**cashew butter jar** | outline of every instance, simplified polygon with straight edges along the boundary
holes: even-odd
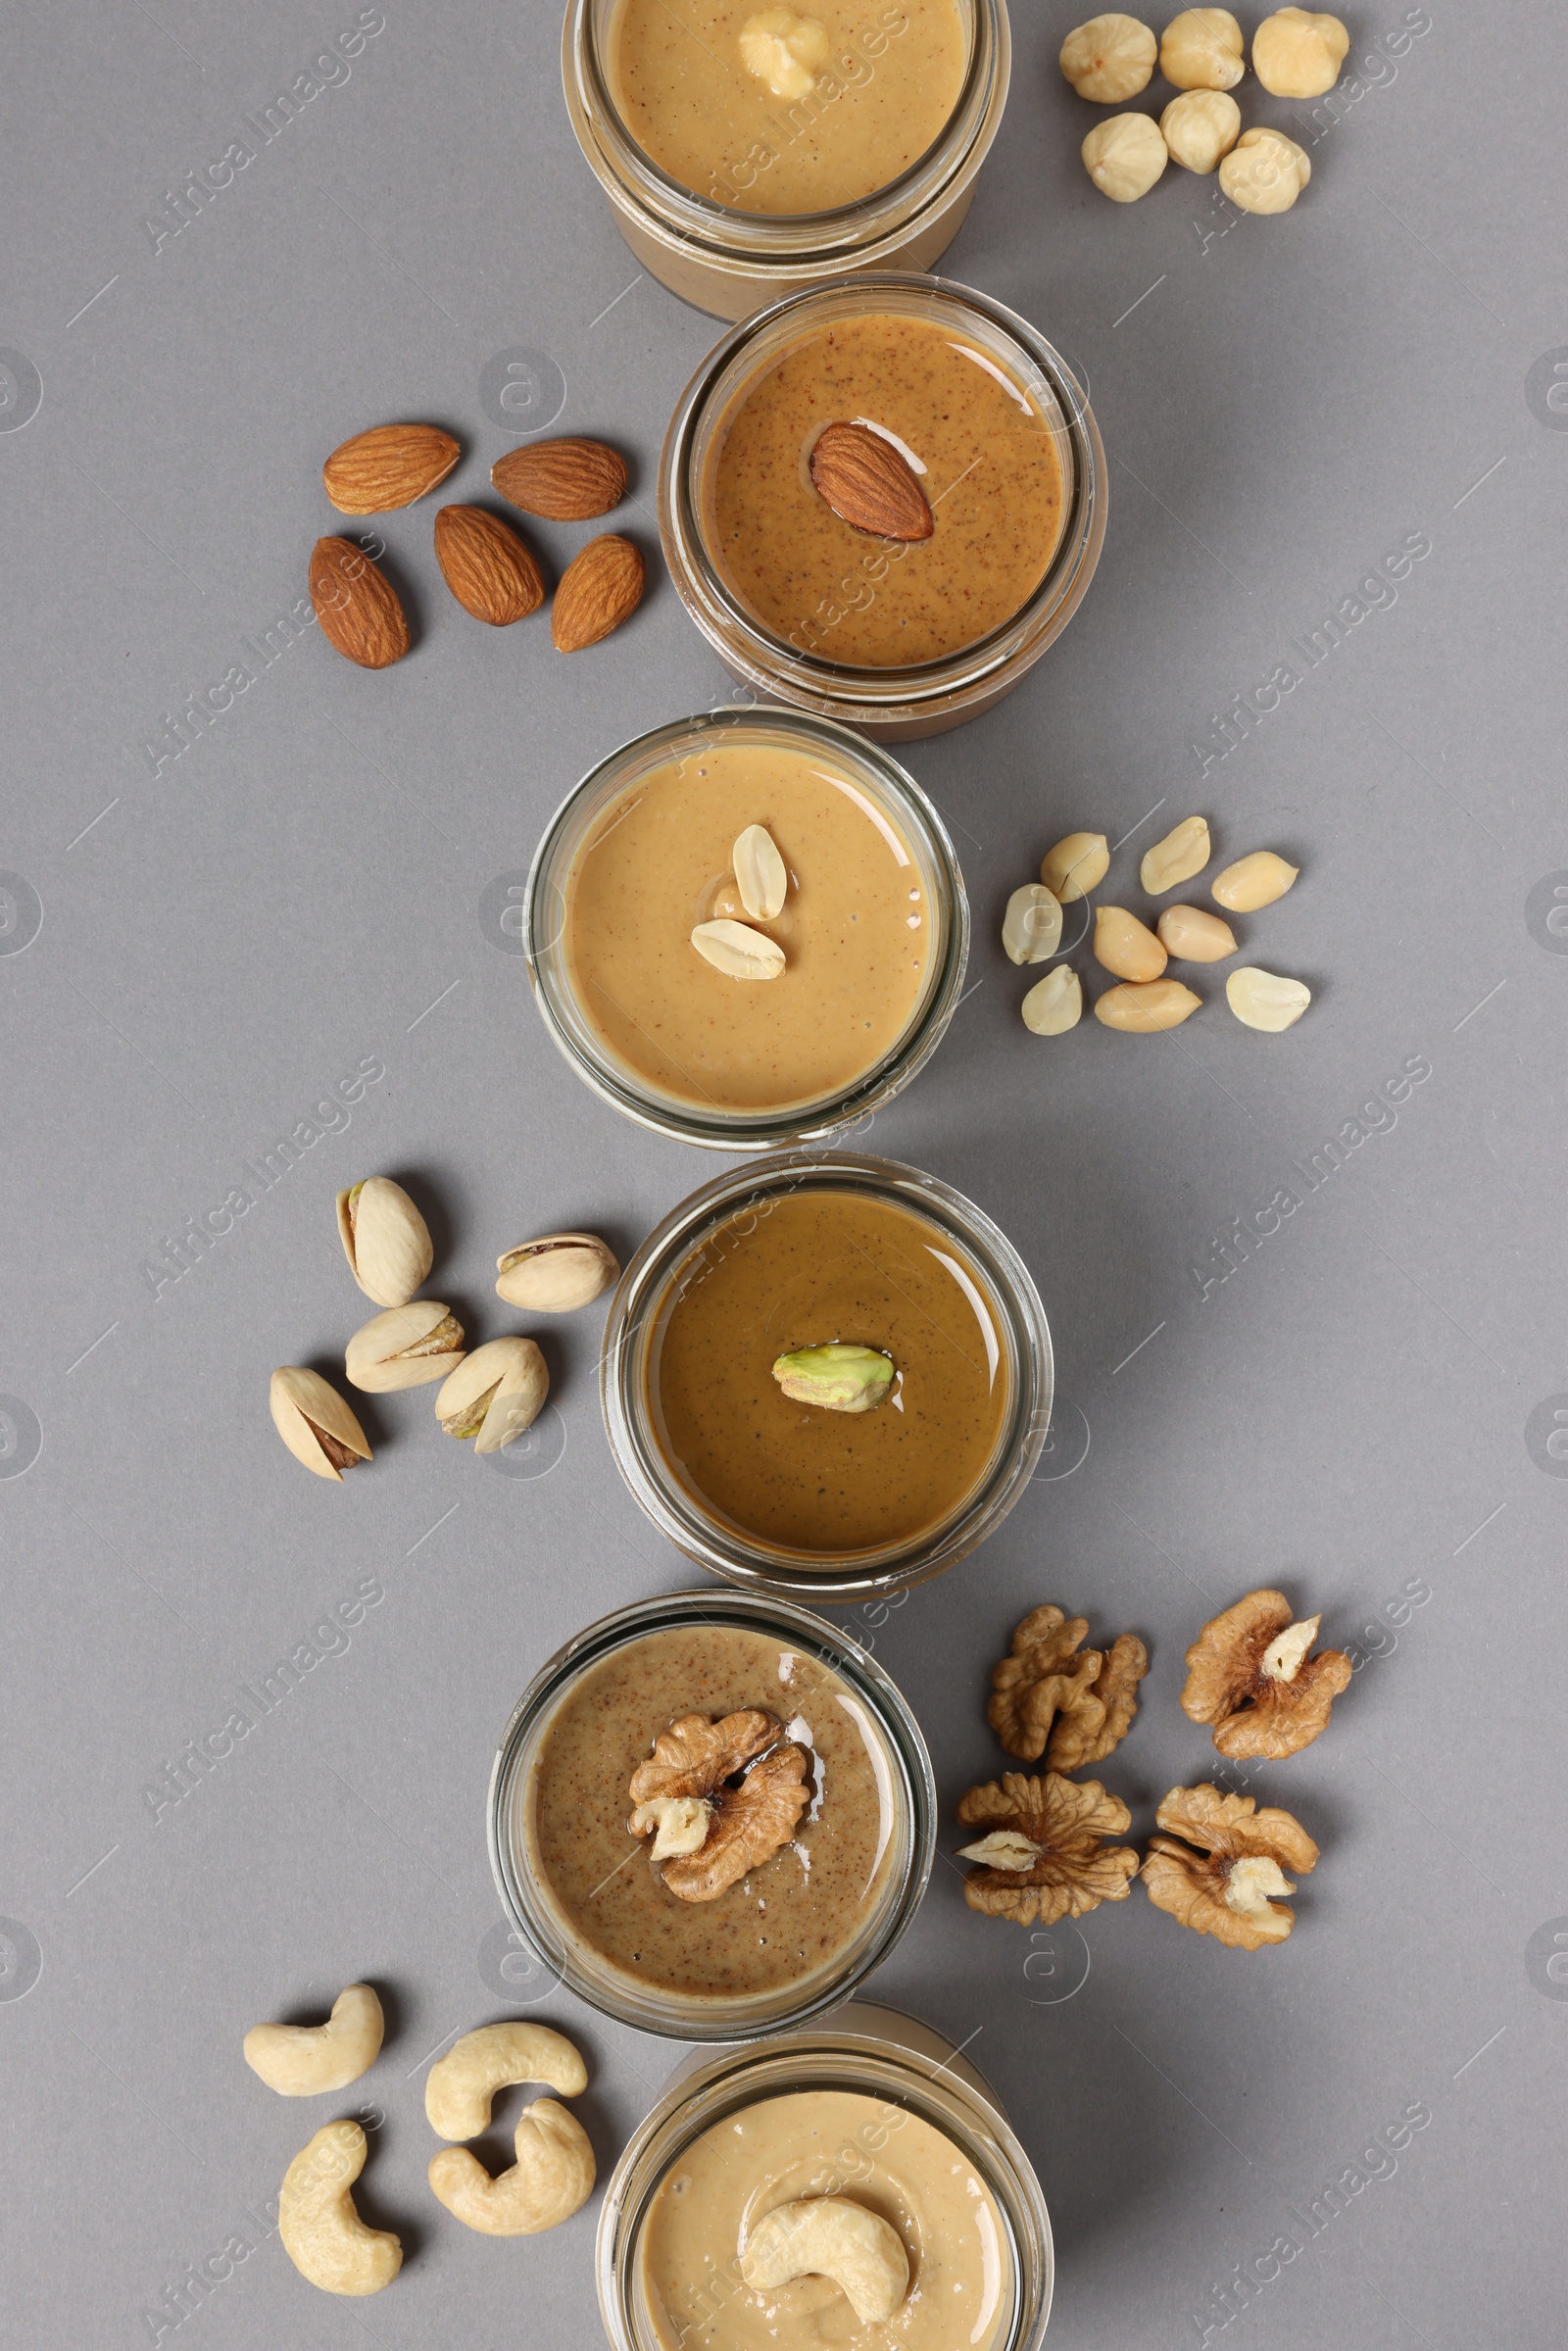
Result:
[[[808,1611],[756,1595],[707,1592],[664,1596],[628,1607],[589,1627],[545,1666],[517,1703],[498,1750],[489,1794],[490,1861],[507,1914],[553,1976],[600,2010],[640,2030],[695,2042],[741,2041],[815,2016],[845,1999],[898,1943],[923,1893],[934,1855],[936,1795],[920,1730],[898,1689],[865,1651]]]
[[[1037,2351],[1049,2322],[1054,2274],[1051,2222],[1033,2168],[988,2082],[944,2035],[899,2012],[856,2000],[810,2024],[722,2055],[695,2055],[680,2068],[620,2157],[604,2195],[596,2254],[601,2314],[613,2351],[819,2351],[824,2344],[898,2343],[909,2351]]]
[[[1086,595],[1103,544],[1108,501],[1104,453],[1096,421],[1066,361],[1029,323],[989,297],[942,279],[883,272],[792,296],[740,323],[710,353],[678,402],[661,457],[659,514],[666,566],[691,617],[732,674],[762,696],[892,743],[945,731],[986,710],[1014,688],[1063,630]]]
[[[677,295],[710,314],[734,320],[791,291],[869,268],[929,269],[961,225],[1003,115],[1011,65],[1005,0],[806,0],[782,9],[747,0],[570,0],[564,34],[563,78],[573,130],[627,243],[644,268]]]

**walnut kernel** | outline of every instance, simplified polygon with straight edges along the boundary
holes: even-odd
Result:
[[[1105,1900],[1125,1899],[1139,1860],[1132,1847],[1103,1845],[1103,1838],[1126,1831],[1131,1821],[1127,1806],[1095,1782],[1075,1783],[1053,1772],[1038,1778],[1015,1773],[968,1791],[957,1804],[957,1821],[989,1832],[976,1844],[959,1850],[977,1864],[965,1876],[963,1896],[972,1910],[1049,1927],[1063,1916],[1080,1917]]]
[[[1088,1630],[1088,1619],[1067,1619],[1061,1609],[1048,1603],[1035,1609],[1014,1629],[1009,1655],[993,1670],[988,1719],[1004,1749],[1024,1761],[1036,1761],[1044,1754],[1050,1771],[1069,1773],[1105,1759],[1125,1734],[1137,1709],[1137,1687],[1148,1670],[1147,1649],[1134,1635],[1121,1635],[1108,1651],[1078,1651]]]
[[[1252,1950],[1286,1939],[1296,1922],[1293,1909],[1274,1898],[1297,1890],[1283,1869],[1308,1874],[1319,1859],[1318,1846],[1291,1814],[1276,1808],[1256,1809],[1254,1798],[1221,1794],[1212,1785],[1171,1789],[1156,1810],[1158,1829],[1172,1833],[1152,1838],[1141,1874],[1151,1900],[1187,1926],[1234,1947]]]
[[[1187,1653],[1188,1678],[1180,1701],[1191,1720],[1211,1725],[1214,1747],[1227,1757],[1283,1759],[1312,1742],[1327,1725],[1333,1700],[1350,1682],[1349,1657],[1334,1649],[1307,1656],[1321,1622],[1320,1616],[1295,1623],[1289,1602],[1279,1592],[1259,1589],[1206,1624]]]
[[[664,1861],[662,1880],[670,1892],[687,1901],[711,1901],[790,1839],[810,1793],[806,1749],[782,1739],[781,1726],[773,1715],[754,1709],[735,1712],[715,1722],[697,1714],[681,1717],[656,1739],[653,1759],[637,1767],[630,1782],[630,1833],[641,1837],[656,1831],[652,1858]]]

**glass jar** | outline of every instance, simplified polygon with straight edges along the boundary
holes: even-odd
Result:
[[[897,1945],[925,1891],[934,1856],[937,1800],[930,1761],[918,1725],[898,1688],[866,1651],[816,1616],[786,1602],[739,1593],[706,1591],[665,1595],[628,1606],[589,1626],[547,1662],[518,1700],[503,1736],[492,1772],[487,1805],[490,1863],[505,1912],[528,1947],[567,1988],[601,2011],[643,2032],[694,2042],[737,2042],[808,2020],[846,1999]],[[842,1702],[869,1757],[878,1796],[877,1868],[850,1937],[809,1975],[756,1994],[688,1994],[659,1986],[614,1966],[577,1935],[533,1859],[529,1837],[535,1772],[550,1726],[573,1690],[601,1662],[655,1633],[734,1627],[779,1641],[782,1650],[810,1659],[843,1686]]]
[[[1035,1468],[1049,1428],[1054,1385],[1053,1350],[1043,1305],[1023,1260],[995,1224],[959,1193],[915,1168],[868,1155],[802,1151],[743,1167],[706,1186],[682,1202],[649,1235],[627,1266],[611,1303],[601,1354],[601,1398],[612,1453],[631,1492],[658,1530],[698,1565],[745,1589],[818,1604],[864,1600],[913,1587],[947,1570],[988,1538],[1016,1503]],[[996,1376],[1008,1384],[1000,1429],[984,1473],[943,1520],[913,1537],[872,1550],[821,1554],[774,1544],[711,1511],[677,1474],[661,1440],[655,1382],[663,1330],[683,1289],[701,1270],[715,1231],[737,1219],[766,1217],[780,1200],[805,1190],[857,1193],[913,1212],[967,1265],[975,1293],[970,1304],[989,1321]]]
[[[863,2133],[868,2150],[879,2150],[911,2115],[943,2133],[987,2191],[1001,2223],[991,2351],[1037,2351],[1048,2326],[1054,2287],[1054,2249],[1050,2218],[1034,2169],[985,2079],[942,2034],[895,2010],[856,2001],[811,2024],[734,2052],[689,2058],[672,2076],[659,2101],[625,2147],[607,2185],[597,2235],[596,2262],[601,2313],[612,2351],[667,2351],[668,2332],[656,2327],[641,2261],[649,2213],[660,2187],[704,2136],[764,2099],[819,2089],[855,2092],[877,2101],[876,2115]],[[730,2296],[745,2291],[735,2264],[712,2275],[713,2327]],[[687,2330],[693,2346],[717,2346],[725,2338],[700,2318]],[[845,2186],[860,2175],[859,2148],[844,2149]]]
[[[911,740],[948,730],[983,712],[1010,692],[1064,629],[1087,593],[1105,536],[1108,487],[1104,452],[1093,415],[1066,362],[1028,322],[989,297],[949,281],[908,274],[883,274],[797,294],[743,321],[717,344],[682,394],[667,431],[661,463],[659,505],[663,551],[671,578],[695,623],[732,674],[771,701],[856,727],[879,742]],[[984,353],[1038,412],[1054,438],[1062,479],[1062,520],[1055,552],[1040,584],[1011,618],[973,644],[936,660],[901,668],[858,667],[829,661],[790,643],[746,608],[730,590],[711,553],[706,504],[710,464],[732,416],[753,385],[805,337],[842,321],[870,316],[905,317],[950,328]],[[864,593],[864,580],[844,581],[846,598]]]
[[[747,214],[682,186],[662,171],[630,134],[614,105],[606,58],[618,0],[570,0],[564,27],[562,75],[573,130],[627,244],[645,269],[679,297],[713,316],[736,320],[791,292],[856,271],[882,269],[928,269],[952,241],[968,211],[977,175],[1000,126],[1010,74],[1010,38],[1004,0],[957,0],[967,32],[968,64],[960,93],[941,135],[908,171],[886,187],[842,208],[804,215]]]
[[[566,799],[545,831],[532,862],[524,902],[522,943],[536,1003],[552,1038],[581,1079],[622,1114],[676,1140],[734,1152],[821,1141],[865,1119],[906,1088],[935,1052],[961,995],[969,943],[969,909],[956,851],[939,814],[914,780],[891,759],[843,727],[775,710],[737,708],[676,720],[628,742],[594,768]],[[605,810],[650,771],[685,755],[735,742],[804,752],[844,776],[873,816],[903,842],[923,897],[926,943],[921,990],[909,1018],[889,1052],[833,1095],[772,1110],[727,1110],[662,1094],[612,1054],[583,1011],[573,986],[565,941],[568,879],[579,852]]]

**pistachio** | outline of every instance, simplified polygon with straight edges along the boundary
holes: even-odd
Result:
[[[1267,1033],[1281,1033],[1300,1018],[1311,1002],[1310,990],[1300,981],[1269,973],[1258,967],[1242,967],[1227,977],[1226,994],[1228,1004],[1238,1019],[1250,1028]]]
[[[590,1233],[564,1233],[547,1236],[514,1248],[497,1259],[497,1295],[511,1304],[528,1311],[567,1313],[593,1302],[614,1284],[620,1274],[617,1260],[604,1242]]]
[[[1141,885],[1150,896],[1160,896],[1201,871],[1212,855],[1207,821],[1200,815],[1184,819],[1144,855],[1140,869]]]
[[[1108,990],[1095,1002],[1095,1014],[1104,1025],[1129,1033],[1150,1034],[1176,1027],[1201,1006],[1201,1000],[1178,981],[1165,978],[1143,984],[1125,984]]]
[[[548,1370],[538,1346],[530,1338],[511,1337],[490,1341],[464,1358],[443,1384],[433,1403],[436,1416],[446,1434],[463,1441],[476,1439],[475,1450],[479,1455],[495,1451],[532,1425],[549,1394]]]
[[[1102,906],[1097,910],[1093,953],[1102,966],[1120,978],[1135,982],[1152,982],[1164,972],[1168,952],[1148,927],[1123,907]]]
[[[1077,1024],[1081,1017],[1083,1005],[1082,988],[1077,972],[1063,963],[1057,966],[1028,992],[1022,1001],[1021,1013],[1025,1025],[1036,1035],[1054,1036],[1065,1033]]]
[[[1029,883],[1014,891],[1007,902],[1002,932],[1004,950],[1014,964],[1021,965],[1049,960],[1058,950],[1062,929],[1061,903],[1044,883]]]
[[[1275,902],[1291,889],[1299,871],[1273,852],[1260,851],[1249,855],[1226,868],[1212,883],[1211,894],[1216,903],[1233,911],[1252,912]]]
[[[1064,837],[1048,853],[1041,865],[1041,880],[1062,904],[1071,903],[1088,895],[1100,883],[1108,868],[1109,849],[1104,835],[1077,832]]]
[[[443,1380],[463,1361],[463,1328],[443,1303],[431,1300],[416,1300],[374,1317],[351,1338],[346,1350],[346,1369],[351,1383],[367,1393],[386,1393]]]
[[[748,981],[776,979],[786,967],[783,950],[765,934],[736,920],[723,918],[698,924],[691,933],[691,944],[708,962],[728,977]]]
[[[1171,958],[1202,962],[1218,961],[1237,952],[1238,943],[1229,925],[1220,918],[1201,909],[1179,905],[1160,913],[1156,933]]]
[[[377,1175],[338,1194],[336,1203],[338,1228],[351,1272],[362,1291],[382,1307],[402,1306],[411,1300],[430,1271],[433,1253],[431,1239],[422,1215],[405,1191],[393,1180]]]
[[[318,1374],[292,1365],[274,1370],[270,1385],[270,1406],[274,1425],[291,1454],[316,1475],[341,1482],[341,1471],[371,1459],[371,1450],[350,1406]]]
[[[737,838],[732,853],[732,863],[745,912],[755,920],[771,920],[783,909],[788,887],[788,876],[782,856],[766,828],[755,823],[746,827]]]
[[[854,1415],[873,1409],[885,1400],[895,1378],[895,1364],[887,1354],[855,1343],[834,1343],[781,1354],[772,1365],[772,1375],[785,1395],[797,1401]]]

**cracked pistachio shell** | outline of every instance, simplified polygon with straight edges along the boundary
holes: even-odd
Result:
[[[383,1307],[399,1307],[410,1301],[430,1272],[433,1254],[431,1240],[422,1215],[405,1191],[390,1178],[373,1177],[338,1194],[336,1205],[339,1233],[354,1279],[365,1294]]]
[[[840,1412],[856,1414],[873,1409],[884,1401],[893,1384],[896,1366],[888,1355],[856,1343],[834,1343],[779,1355],[772,1367],[772,1375],[784,1394],[796,1401]]]
[[[443,1303],[433,1300],[416,1300],[379,1314],[354,1335],[346,1350],[346,1370],[351,1383],[367,1393],[384,1393],[424,1385],[447,1377],[463,1359],[463,1328]]]
[[[341,1470],[371,1459],[371,1450],[350,1406],[324,1379],[311,1370],[289,1366],[274,1370],[270,1385],[270,1407],[274,1425],[292,1455],[316,1475],[341,1482]]]
[[[1061,902],[1044,883],[1026,884],[1011,893],[1005,909],[1002,933],[1004,950],[1014,964],[1022,965],[1049,960],[1058,950],[1062,927]]]
[[[532,1425],[549,1394],[549,1375],[542,1352],[531,1339],[511,1336],[487,1343],[466,1357],[440,1388],[434,1402],[435,1415],[446,1433],[460,1440],[476,1439],[475,1451],[481,1454],[495,1451]]]
[[[752,920],[772,920],[782,911],[788,889],[788,874],[781,855],[769,832],[760,824],[748,825],[737,838],[732,853],[732,862],[742,903]]]
[[[604,1241],[589,1233],[566,1233],[543,1237],[510,1249],[498,1258],[497,1296],[509,1303],[525,1310],[558,1313],[571,1312],[594,1301],[614,1284],[620,1271],[616,1259]]]

